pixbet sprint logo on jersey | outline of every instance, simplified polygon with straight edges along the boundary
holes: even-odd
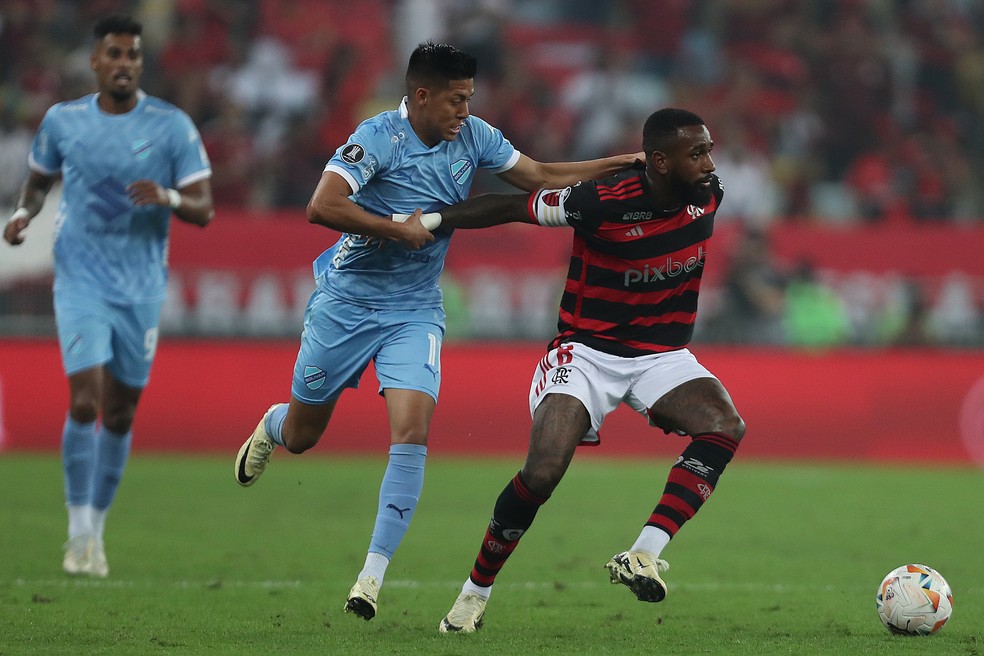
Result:
[[[706,252],[702,246],[698,246],[697,256],[691,257],[682,262],[675,260],[671,257],[667,257],[664,264],[660,266],[645,265],[643,269],[627,269],[624,274],[624,286],[628,287],[633,283],[641,282],[647,283],[665,280],[670,277],[675,277],[695,269],[703,265]]]

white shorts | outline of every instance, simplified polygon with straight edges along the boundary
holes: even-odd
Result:
[[[538,364],[533,376],[529,398],[531,416],[545,396],[552,393],[567,394],[580,400],[590,415],[591,427],[581,444],[587,445],[600,443],[599,431],[605,417],[622,402],[646,417],[653,426],[648,409],[669,391],[688,381],[699,378],[715,378],[686,348],[664,353],[628,358],[607,354],[580,343],[565,343],[549,352]]]

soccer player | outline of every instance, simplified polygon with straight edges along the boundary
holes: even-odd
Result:
[[[499,495],[474,566],[451,610],[438,626],[441,632],[473,632],[480,627],[496,576],[564,475],[579,444],[599,444],[603,418],[623,402],[647,418],[651,426],[691,438],[670,471],[662,495],[633,545],[607,561],[611,582],[625,584],[640,601],[659,602],[667,595],[660,573],[669,568],[660,555],[665,546],[710,496],[746,429],[723,385],[686,349],[693,332],[699,288],[715,214],[724,194],[711,157],[713,142],[701,118],[686,110],[668,108],[652,113],[642,129],[645,166],[599,180],[526,194],[486,194],[424,218],[430,223],[453,228],[476,228],[517,221],[574,228],[573,247],[559,315],[559,332],[534,371],[529,398],[532,426],[527,462]]]
[[[62,195],[56,216],[53,296],[58,337],[70,394],[69,407],[62,434],[62,454],[68,516],[68,537],[62,566],[67,573],[106,577],[109,571],[103,541],[106,517],[126,465],[132,439],[131,428],[140,395],[148,380],[158,340],[158,323],[166,288],[169,223],[172,214],[187,222],[204,227],[213,217],[210,183],[211,167],[198,133],[189,116],[171,104],[145,94],[139,87],[143,68],[142,25],[125,15],[112,15],[95,24],[91,65],[99,92],[52,106],[46,113],[34,139],[29,158],[29,173],[20,193],[17,209],[3,227],[4,240],[15,246],[24,242],[24,231],[40,210],[57,177],[62,177]]]
[[[346,600],[345,609],[369,621],[376,614],[378,594],[391,559],[409,527],[422,490],[429,426],[437,401],[441,377],[440,352],[446,327],[439,281],[452,231],[429,232],[420,222],[420,208],[429,212],[466,199],[478,168],[487,168],[510,184],[528,192],[543,186],[560,186],[628,169],[642,154],[633,154],[575,163],[541,163],[519,153],[497,129],[470,113],[477,59],[451,46],[427,42],[419,45],[410,56],[406,73],[406,96],[397,108],[365,120],[329,160],[307,208],[309,221],[345,233],[314,262],[317,287],[307,307],[299,352],[295,362],[289,403],[273,404],[241,447],[235,462],[235,477],[240,486],[254,485],[278,445],[297,455],[311,448],[321,439],[343,390],[356,387],[369,362],[373,361],[390,422],[389,461],[379,490],[377,515],[364,565]],[[395,213],[404,221],[391,220]]]

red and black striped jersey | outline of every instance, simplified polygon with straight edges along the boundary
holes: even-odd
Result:
[[[723,196],[723,188],[717,176],[713,176],[711,201],[705,206],[690,205],[667,211],[654,206],[645,172],[635,168],[602,180],[585,182],[560,190],[538,190],[529,197],[529,219],[545,226],[571,226],[574,230],[571,258],[559,314],[559,333],[552,343],[552,348],[565,341],[579,342],[623,358],[675,350],[687,346],[693,334],[699,289],[716,210]]]

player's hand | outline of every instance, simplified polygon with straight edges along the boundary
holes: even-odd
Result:
[[[398,221],[403,229],[397,239],[402,245],[410,250],[417,250],[429,243],[434,241],[434,236],[421,222],[422,210],[419,208],[402,222]]]
[[[157,183],[151,180],[143,179],[134,182],[127,186],[127,191],[130,199],[133,204],[138,206],[149,205],[153,205],[170,206],[170,201],[166,189]]]
[[[30,221],[29,211],[24,208],[19,208],[7,221],[4,225],[3,234],[5,241],[14,246],[20,245],[24,242],[25,238],[21,233],[26,229]]]

